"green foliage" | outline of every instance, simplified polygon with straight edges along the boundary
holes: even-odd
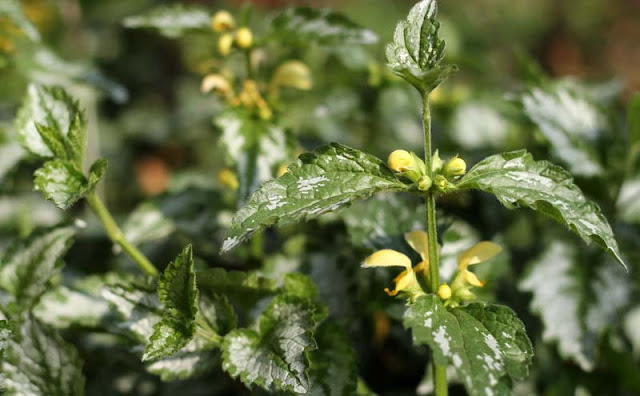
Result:
[[[233,377],[238,378],[248,386],[258,385],[269,391],[288,390],[306,394],[309,390],[309,380],[306,373],[309,367],[307,353],[317,348],[316,343],[311,335],[315,324],[314,315],[315,307],[306,299],[292,296],[280,295],[273,300],[259,318],[258,330],[245,329],[233,331],[225,336],[222,347],[223,353],[223,369]]]
[[[366,198],[379,191],[402,191],[408,188],[405,184],[398,180],[381,160],[368,154],[339,144],[333,143],[302,155],[297,163],[290,165],[287,173],[279,178],[263,184],[250,198],[246,205],[235,215],[222,249],[223,252],[229,251],[256,232],[276,223],[283,224],[312,219],[324,213],[334,211],[356,200]]]
[[[378,39],[375,33],[358,25],[340,13],[325,9],[315,9],[307,7],[294,7],[286,10],[275,18],[271,27],[270,37],[285,45],[298,46],[306,46],[313,44],[329,47],[340,47],[348,45],[363,45],[376,43]]]
[[[75,233],[74,228],[58,228],[48,233],[34,237],[5,255],[0,263],[0,287],[8,292],[12,297],[11,301],[15,310],[19,312],[27,311],[33,307],[43,293],[47,291],[50,280],[59,274],[63,263],[61,259],[70,247]]]
[[[283,129],[269,122],[253,118],[246,112],[230,111],[223,114],[215,120],[216,125],[222,130],[221,145],[227,156],[229,164],[237,168],[239,187],[238,197],[242,202],[264,182],[273,178],[274,170],[280,165],[286,162],[289,157],[288,152],[287,138]]]
[[[520,378],[527,373],[533,352],[522,323],[510,308],[486,304],[473,304],[467,307],[446,309],[436,295],[428,295],[418,299],[415,304],[409,307],[404,316],[404,325],[412,330],[414,344],[431,346],[435,362],[442,365],[453,364],[469,395],[510,394],[508,383],[506,379],[507,374],[515,379]]]
[[[123,22],[124,26],[130,28],[150,28],[158,30],[162,34],[171,38],[179,37],[187,32],[204,30],[210,28],[211,16],[207,10],[194,6],[187,6],[180,4],[175,4],[157,7],[142,14],[125,18]]]
[[[187,344],[192,338],[196,329],[195,321],[198,310],[198,293],[191,246],[189,245],[183,251],[167,268],[158,283],[158,295],[162,308],[160,321],[154,325],[154,330],[146,347],[142,360],[153,360],[172,355]]]
[[[214,268],[198,272],[197,279],[200,286],[208,289],[215,293],[226,295],[235,302],[239,303],[246,306],[251,306],[261,299],[276,294],[278,290],[278,284],[273,280],[265,277],[253,272],[227,271],[221,268]]]
[[[395,29],[393,42],[387,45],[386,50],[388,65],[392,71],[412,84],[422,93],[429,93],[457,69],[454,65],[441,65],[444,57],[445,42],[437,36],[440,25],[435,19],[437,11],[437,5],[435,0],[422,0],[412,8],[406,20],[400,21]]]
[[[603,262],[596,268],[595,275],[592,279],[585,280],[583,267],[584,263],[574,247],[555,241],[530,264],[527,274],[519,283],[520,290],[532,292],[531,310],[539,314],[544,326],[543,339],[548,342],[556,342],[560,354],[563,358],[574,360],[585,372],[594,370],[597,360],[597,349],[594,340],[618,318],[621,309],[627,305],[632,291],[629,279],[622,269],[614,267],[608,260]]]
[[[555,157],[562,161],[574,175],[590,177],[602,174],[604,170],[596,148],[594,144],[608,127],[608,120],[604,111],[583,94],[562,85],[546,89],[535,88],[523,95],[522,101],[526,115],[537,125],[540,131],[548,141]]]
[[[477,189],[491,193],[504,205],[509,208],[524,206],[545,214],[577,234],[587,243],[594,242],[605,249],[619,262],[624,266],[618,246],[609,223],[594,203],[588,200],[574,183],[571,175],[561,168],[546,161],[534,161],[533,157],[524,150],[491,156],[478,163],[465,175],[457,186],[461,189]]]
[[[64,396],[79,396],[84,394],[84,379],[82,373],[82,364],[74,347],[66,343],[59,335],[40,323],[33,316],[26,315],[14,326],[13,335],[7,342],[4,358],[0,363],[0,388],[4,389],[4,395],[41,395]]]
[[[635,95],[628,106],[627,115],[627,119],[629,139],[632,149],[635,149],[636,151],[640,150],[640,95]]]

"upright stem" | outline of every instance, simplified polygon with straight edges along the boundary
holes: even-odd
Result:
[[[102,201],[94,191],[86,197],[87,202],[95,214],[101,222],[107,234],[112,241],[120,246],[138,266],[140,269],[148,275],[155,276],[159,274],[157,270],[144,254],[133,245],[125,239],[124,234],[118,226],[111,214]]]
[[[425,193],[427,226],[429,255],[429,286],[432,293],[436,292],[440,284],[439,273],[439,263],[437,239],[436,212],[435,196],[432,189]],[[422,98],[423,102],[423,122],[425,145],[425,162],[427,170],[427,174],[433,181],[432,160],[431,129],[431,121],[429,97],[428,93],[424,93]],[[448,396],[448,391],[446,372],[446,365],[438,365],[433,362],[434,377],[434,387],[436,396]]]

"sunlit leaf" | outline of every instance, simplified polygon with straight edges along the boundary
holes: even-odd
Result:
[[[572,176],[563,169],[546,161],[534,161],[533,157],[524,150],[492,155],[476,164],[462,179],[458,185],[459,189],[477,189],[494,194],[499,201],[508,208],[527,207],[550,217],[577,234],[587,243],[594,242],[606,250],[619,262],[624,266],[612,229],[597,205],[587,199],[581,191],[573,182]]]
[[[297,163],[290,165],[287,173],[277,179],[264,183],[250,198],[246,206],[239,210],[235,215],[221,251],[227,252],[248,238],[254,233],[274,224],[285,224],[315,218],[324,213],[334,211],[356,200],[366,198],[380,191],[402,191],[408,189],[407,185],[398,180],[381,160],[371,155],[339,144],[334,143],[301,155]]]
[[[190,31],[195,31],[211,29],[211,13],[205,9],[194,6],[186,6],[182,4],[174,4],[172,5],[160,6],[142,14],[125,18],[123,22],[124,26],[130,28],[151,28],[156,29],[165,36],[173,38],[178,37]]]

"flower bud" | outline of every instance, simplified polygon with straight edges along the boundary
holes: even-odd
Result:
[[[477,299],[476,295],[467,288],[463,288],[455,290],[454,294],[455,298],[456,298],[462,301],[471,301]]]
[[[211,21],[211,25],[214,31],[219,32],[229,32],[235,28],[235,20],[232,15],[228,11],[222,10],[214,14]]]
[[[443,161],[440,159],[438,150],[437,149],[433,155],[432,154],[432,159],[431,164],[432,172],[436,173],[440,171],[443,167]]]
[[[433,184],[435,185],[438,190],[442,191],[446,191],[447,187],[448,187],[448,183],[447,179],[443,176],[441,175],[437,175],[434,180]]]
[[[408,152],[404,150],[394,150],[389,156],[387,161],[389,168],[396,172],[404,172],[408,170],[416,170],[416,163],[414,157]]]
[[[242,27],[237,30],[236,35],[236,41],[239,48],[246,49],[251,47],[253,43],[253,35],[250,29],[246,27]]]
[[[230,33],[226,33],[219,38],[218,43],[218,49],[219,53],[223,56],[227,56],[231,51],[232,46],[234,41],[233,35]]]
[[[437,293],[439,297],[443,300],[447,300],[447,299],[451,298],[452,292],[451,288],[445,283],[446,284],[441,284],[438,288]]]
[[[431,188],[433,183],[431,178],[428,176],[424,175],[419,179],[418,183],[418,187],[420,191],[427,191]]]
[[[446,177],[452,177],[461,176],[465,174],[466,170],[466,165],[465,161],[460,158],[456,156],[449,160],[445,165],[443,171]]]
[[[210,74],[205,76],[201,84],[201,93],[207,93],[213,91],[217,94],[223,97],[228,98],[233,94],[233,90],[230,83],[226,78],[219,74]]]
[[[307,65],[302,62],[295,60],[285,62],[278,67],[273,74],[270,84],[270,91],[277,91],[279,87],[284,86],[290,87],[302,90],[308,90],[312,88],[312,83],[311,72]]]

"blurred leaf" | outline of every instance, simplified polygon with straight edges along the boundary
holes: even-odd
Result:
[[[12,335],[12,328],[11,323],[6,320],[0,320],[0,359],[3,358],[4,352],[7,346],[7,344],[10,339]],[[2,384],[3,380],[2,376],[0,374],[0,384]]]
[[[318,344],[318,348],[308,354],[311,365],[309,373],[310,390],[306,393],[297,393],[315,396],[338,396],[355,395],[357,383],[357,355],[351,346],[350,341],[343,330],[333,322],[324,322],[313,335]]]
[[[248,238],[254,233],[276,223],[285,224],[315,218],[324,213],[334,211],[356,200],[366,198],[379,191],[402,191],[408,188],[404,183],[400,182],[381,160],[371,155],[336,143],[332,143],[300,156],[298,162],[289,166],[288,172],[279,178],[265,183],[251,196],[246,206],[239,210],[234,217],[231,228],[227,231],[227,237],[222,248],[222,252],[227,252]]]
[[[110,304],[119,319],[113,326],[112,331],[126,335],[141,346],[145,346],[154,332],[154,326],[161,321],[162,309],[157,295],[154,290],[150,287],[130,282],[106,286],[103,290],[102,295]],[[148,371],[158,375],[165,381],[177,379],[184,379],[199,375],[214,368],[218,363],[216,349],[219,345],[197,332],[195,337],[182,348],[171,356],[148,362],[146,366]]]
[[[587,177],[599,175],[604,171],[596,149],[596,143],[602,132],[608,128],[608,121],[604,112],[584,95],[562,86],[546,90],[535,88],[523,95],[522,100],[525,113],[538,127],[550,144],[553,155],[564,163],[574,175]]]
[[[625,332],[631,343],[633,349],[633,353],[636,357],[640,356],[640,306],[636,305],[626,313],[623,323],[623,327]]]
[[[0,143],[0,182],[2,182],[6,175],[20,163],[26,156],[26,152],[19,144],[12,142],[6,143]]]
[[[437,11],[436,0],[422,0],[411,9],[406,20],[402,20],[396,25],[393,42],[388,44],[386,48],[386,54],[389,68],[396,74],[414,85],[420,92],[427,93],[433,90],[453,72],[458,69],[453,65],[441,65],[445,52],[445,42],[437,36],[440,25],[435,19]]]
[[[546,161],[534,161],[531,155],[524,150],[492,155],[477,164],[461,179],[458,185],[459,189],[477,189],[494,194],[501,203],[510,209],[521,206],[527,207],[547,215],[577,234],[588,244],[594,242],[606,250],[619,262],[626,267],[622,259],[612,230],[607,220],[602,214],[596,204],[588,200],[574,183],[570,174],[563,169]]]
[[[522,342],[527,340],[523,325],[510,308],[490,305],[472,304],[470,314],[464,307],[447,310],[436,295],[427,295],[420,298],[406,310],[404,317],[404,326],[412,329],[414,345],[427,345],[432,349],[434,361],[440,365],[453,364],[467,391],[472,396],[484,396],[488,394],[510,394],[507,375],[520,375],[527,370],[532,353],[530,343]],[[512,344],[515,340],[509,338],[517,336],[517,347]],[[500,332],[496,331],[499,326],[504,326]]]
[[[142,243],[162,239],[170,235],[175,229],[175,225],[172,220],[164,216],[163,212],[155,202],[145,202],[136,207],[134,211],[130,213],[122,228],[126,239],[131,243],[135,245],[139,245]]]
[[[455,108],[451,123],[452,123],[451,137],[461,147],[468,150],[475,150],[489,147],[499,149],[505,147],[509,131],[509,124],[507,120],[499,111],[493,103],[488,103],[480,101],[470,101],[460,105]]]
[[[636,146],[640,144],[640,94],[636,94],[631,101],[628,106],[627,120],[628,126],[629,141],[632,146]]]
[[[557,241],[552,243],[540,256],[530,264],[527,275],[521,280],[519,286],[519,290],[533,292],[530,309],[539,314],[544,325],[543,339],[547,342],[557,342],[559,352],[562,357],[576,361],[584,371],[593,371],[597,361],[597,337],[615,321],[621,308],[627,305],[631,294],[628,278],[622,269],[607,262],[601,264],[593,277],[583,280],[581,273],[584,263],[578,256],[575,248],[568,244]]]
[[[124,19],[123,25],[128,28],[151,28],[156,29],[162,34],[171,38],[176,38],[190,31],[207,30],[211,30],[211,13],[203,8],[192,6],[186,6],[182,4],[171,4],[173,5],[160,6],[137,16],[130,16]]]
[[[176,259],[169,264],[158,284],[158,296],[162,305],[161,320],[154,325],[154,331],[150,338],[145,350],[142,360],[154,360],[172,355],[187,344],[193,337],[196,330],[195,320],[198,309],[198,291],[196,287],[196,278],[191,245],[188,245]]]
[[[211,329],[220,335],[224,335],[237,327],[237,318],[233,307],[226,296],[218,294],[214,294],[211,298],[204,295],[200,295],[198,301],[198,311],[197,315],[203,319]]]
[[[307,7],[288,8],[274,19],[269,37],[278,41],[284,45],[293,46],[307,46],[312,43],[327,47],[341,47],[345,45],[364,45],[377,43],[378,39],[375,33],[358,25],[343,15],[326,9],[315,9]]]
[[[261,183],[273,178],[273,173],[278,166],[288,161],[288,148],[285,133],[282,129],[269,122],[252,118],[248,115],[238,111],[227,111],[217,118],[215,123],[222,131],[220,142],[231,164],[236,168],[240,186],[238,194],[240,202],[244,202],[247,197],[258,188]]]
[[[342,213],[353,246],[364,247],[372,252],[383,249],[394,249],[411,255],[413,251],[404,240],[404,233],[414,230],[424,229],[426,216],[425,205],[419,200],[408,199],[398,194],[389,193],[376,195],[371,199],[353,206]]]
[[[14,330],[13,337],[8,341],[4,358],[0,363],[0,386],[4,391],[4,395],[12,395],[19,396],[28,395],[79,396],[84,394],[84,379],[82,373],[82,364],[75,349],[64,341],[58,334],[39,323],[36,319],[30,316],[26,316],[19,321]]]
[[[229,296],[232,301],[236,301],[246,306],[251,305],[263,298],[276,294],[278,290],[277,284],[274,280],[263,277],[255,272],[227,271],[221,268],[213,268],[197,272],[197,277],[198,283],[203,290],[208,289],[213,293]]]
[[[16,247],[2,258],[0,265],[0,286],[13,296],[15,305],[19,312],[26,311],[33,307],[43,293],[47,291],[48,282],[59,273],[62,266],[61,259],[70,247],[75,233],[73,228],[68,227],[56,229],[46,234],[34,237],[23,244]]]
[[[288,390],[306,394],[309,390],[309,380],[306,373],[309,367],[309,362],[306,354],[317,347],[312,335],[314,325],[314,307],[305,299],[281,294],[274,299],[260,317],[257,331],[250,329],[234,330],[225,336],[223,344],[223,369],[233,377],[238,378],[248,387],[257,385],[269,391]]]
[[[16,25],[32,42],[40,42],[40,35],[37,29],[28,18],[23,11],[21,3],[19,0],[3,0],[0,4],[0,17],[6,17]]]
[[[443,281],[451,281],[458,268],[458,257],[465,251],[480,241],[480,237],[477,231],[467,223],[459,219],[455,219],[442,235],[442,246],[440,250],[440,274]],[[426,216],[426,212],[422,218],[423,220]],[[492,285],[484,285],[488,288]]]
[[[24,102],[17,115],[15,125],[21,144],[28,150],[34,154],[43,157],[53,157],[54,155],[48,144],[55,143],[66,148],[67,156],[58,158],[74,161],[78,168],[83,167],[79,160],[84,157],[84,148],[86,137],[86,117],[78,102],[74,99],[61,87],[54,87],[31,84],[28,88]],[[39,131],[38,124],[42,126],[40,128],[48,138],[46,142]]]

